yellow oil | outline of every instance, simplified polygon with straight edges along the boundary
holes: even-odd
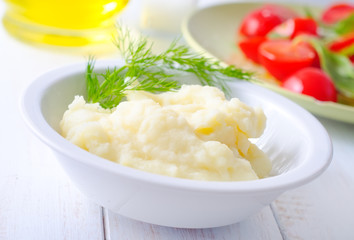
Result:
[[[3,19],[4,26],[10,33],[23,40],[41,43],[66,46],[79,46],[94,43],[101,43],[107,41],[111,41],[112,34],[117,15],[127,4],[129,0],[7,0],[7,11]]]

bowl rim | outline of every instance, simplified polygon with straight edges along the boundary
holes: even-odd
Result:
[[[211,192],[227,194],[241,193],[244,194],[256,194],[268,192],[280,192],[294,188],[304,184],[314,179],[324,172],[331,162],[333,154],[333,149],[331,140],[326,130],[318,120],[310,113],[292,101],[274,92],[251,83],[243,81],[237,81],[235,84],[258,92],[272,100],[276,104],[285,109],[285,111],[295,117],[295,120],[300,123],[303,128],[314,136],[310,142],[314,150],[306,154],[308,161],[303,161],[300,165],[289,171],[282,174],[261,179],[246,181],[221,181],[208,181],[185,179],[160,175],[124,166],[105,159],[88,152],[69,142],[47,123],[41,111],[41,101],[47,89],[54,84],[65,78],[74,74],[84,73],[87,62],[81,63],[71,64],[52,69],[42,74],[29,83],[24,89],[20,97],[19,106],[22,117],[24,121],[31,131],[43,142],[51,148],[64,155],[77,161],[126,178],[137,181],[165,187],[172,189],[185,190],[197,192]],[[120,58],[115,60],[98,60],[95,64],[95,69],[124,64]]]

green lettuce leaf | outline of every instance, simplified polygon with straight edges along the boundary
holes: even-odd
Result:
[[[330,76],[334,83],[338,91],[349,97],[354,97],[354,66],[347,57],[341,54],[335,53],[326,48],[319,40],[313,38],[310,42],[317,52],[319,56],[321,64],[322,69]]]
[[[354,13],[353,13],[346,18],[338,22],[334,25],[334,30],[337,34],[342,35],[349,33],[353,33],[354,31]]]

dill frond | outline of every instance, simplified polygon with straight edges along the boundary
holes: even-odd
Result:
[[[227,96],[230,92],[226,82],[237,79],[250,80],[251,74],[233,66],[223,66],[220,62],[210,58],[205,57],[200,54],[191,51],[187,46],[179,45],[177,40],[173,41],[166,51],[159,54],[154,54],[152,50],[152,43],[149,43],[147,38],[143,36],[133,37],[129,30],[118,25],[117,28],[118,33],[115,42],[117,48],[125,62],[125,66],[117,67],[111,70],[108,68],[104,74],[99,74],[94,72],[94,59],[90,58],[87,65],[86,81],[87,85],[87,95],[88,101],[94,103],[98,101],[103,108],[114,108],[123,100],[129,90],[143,91],[154,92],[152,93],[171,91],[178,89],[181,85],[180,81],[175,80],[177,75],[184,73],[191,73],[195,75],[201,85],[207,85],[217,87],[224,91]]]

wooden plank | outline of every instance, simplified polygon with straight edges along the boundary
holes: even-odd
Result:
[[[274,212],[285,239],[319,239],[323,240],[338,239],[354,239],[354,222],[353,218],[354,212],[354,176],[353,172],[354,166],[354,130],[353,125],[321,119],[322,122],[327,129],[333,140],[334,152],[334,156],[332,164],[324,174],[314,181],[304,186],[284,194],[271,205]]]
[[[24,150],[27,156],[18,161],[17,169],[12,169],[9,174],[2,173],[0,179],[0,239],[34,239],[38,240],[43,239],[80,239],[85,240],[92,239],[96,240],[103,239],[103,230],[102,207],[90,202],[82,195],[78,191],[72,184],[54,158],[50,150],[41,143],[29,137],[28,148]]]
[[[109,211],[105,210],[105,219],[106,239],[111,240],[118,239],[122,240],[137,239],[151,239],[162,240],[166,239],[173,240],[197,240],[201,239],[216,240],[223,239],[227,240],[231,239],[246,240],[268,240],[277,240],[282,238],[272,213],[269,207],[266,207],[259,213],[242,222],[235,224],[223,227],[203,229],[182,229],[158,226],[133,220],[120,216]]]
[[[0,58],[1,66],[7,66],[2,69],[4,76],[0,80],[1,85],[0,92],[1,99],[0,103],[2,114],[0,120],[0,229],[0,240],[45,239],[103,239],[102,208],[90,202],[80,194],[63,172],[49,149],[29,132],[19,114],[18,99],[24,84],[32,80],[34,76],[50,67],[56,66],[56,60],[52,62],[47,60],[51,53],[42,52],[45,56],[42,61],[26,61],[32,58],[37,50],[21,44],[8,37],[1,40],[8,42],[0,45],[8,47],[2,49],[6,58]],[[13,49],[19,49],[18,55],[13,54]],[[65,58],[60,58],[63,63]],[[0,28],[0,32],[4,30]]]
[[[1,55],[0,62],[2,73],[0,93],[0,106],[2,113],[0,120],[0,234],[0,240],[43,239],[99,239],[103,239],[103,229],[102,208],[87,200],[73,185],[63,172],[49,149],[32,136],[24,125],[19,113],[18,102],[21,90],[38,75],[53,68],[72,63],[86,61],[89,54],[79,49],[66,49],[46,46],[40,47],[34,47],[16,40],[9,35],[1,25],[0,27]],[[0,14],[2,16],[5,4],[0,3]],[[117,54],[113,52],[105,55],[107,58]],[[102,56],[97,52],[97,58]]]

